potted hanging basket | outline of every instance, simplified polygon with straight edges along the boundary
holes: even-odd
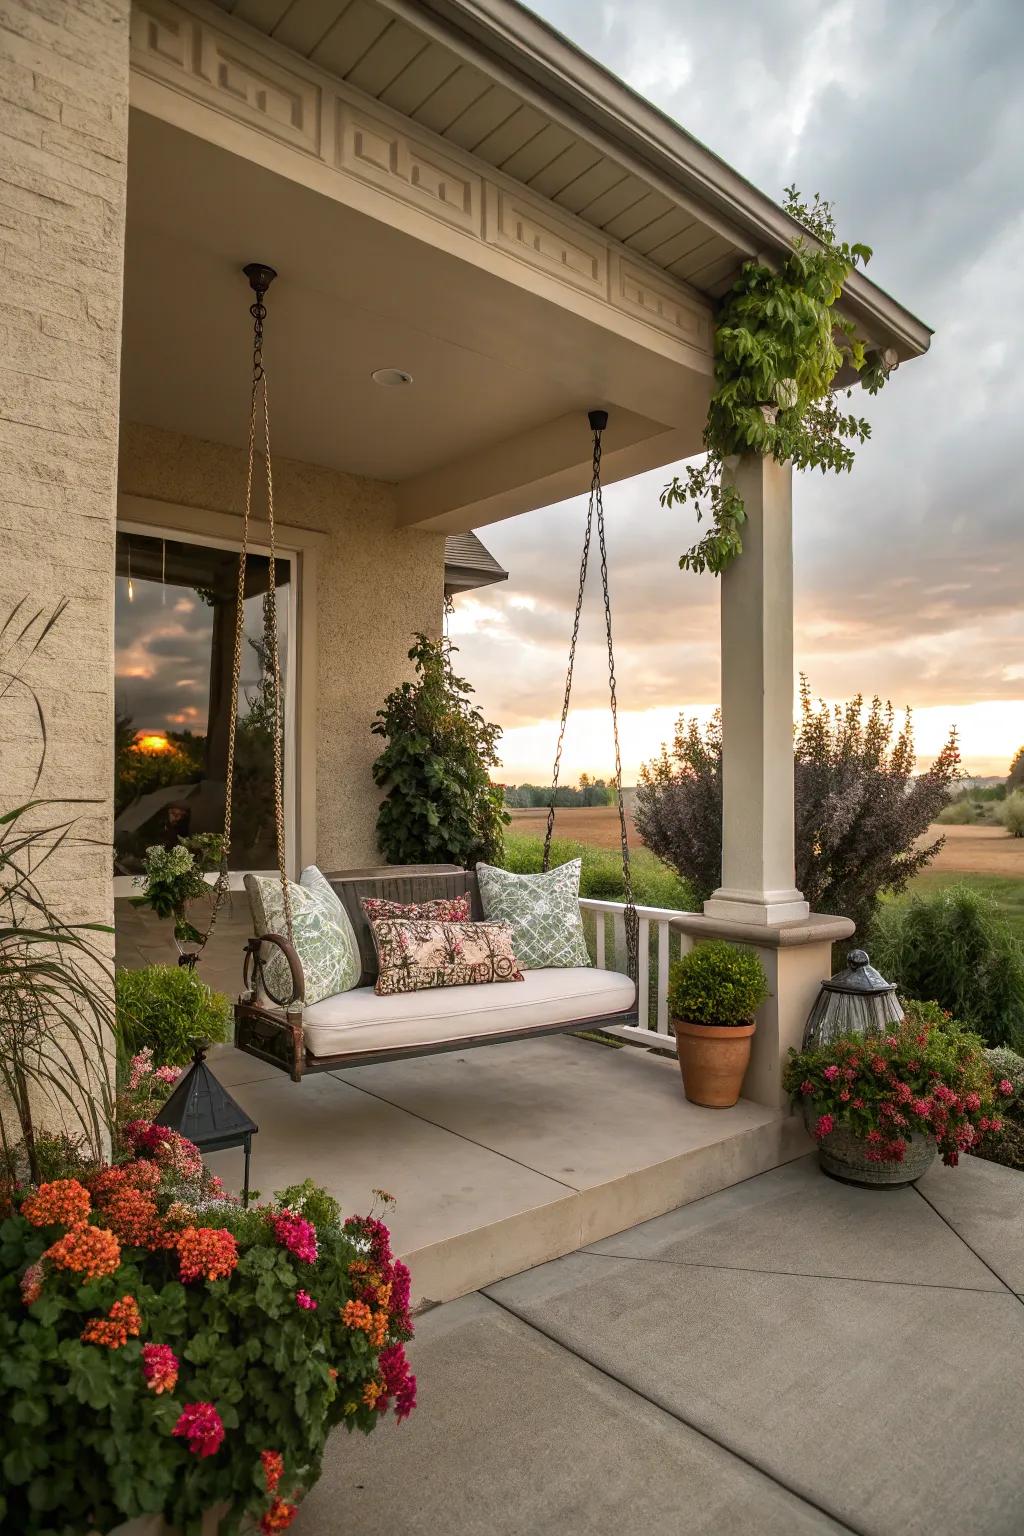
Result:
[[[674,964],[670,974],[669,1003],[685,1095],[693,1103],[710,1107],[731,1107],[739,1099],[751,1052],[756,1010],[769,994],[761,963],[751,950],[716,940],[701,943]]]

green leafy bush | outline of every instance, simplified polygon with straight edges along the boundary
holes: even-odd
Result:
[[[874,965],[910,998],[935,1001],[980,1034],[989,1045],[1024,1045],[1024,946],[1007,925],[996,903],[964,883],[933,893],[881,905],[871,923],[868,945]]]
[[[451,862],[470,868],[479,861],[500,863],[504,826],[508,821],[502,787],[491,782],[488,771],[498,763],[496,746],[502,731],[470,703],[471,686],[453,671],[451,660],[454,649],[448,640],[434,641],[419,632],[408,657],[415,663],[416,681],[404,683],[389,694],[370,729],[387,743],[373,765],[374,782],[386,792],[377,819],[377,839],[383,857],[392,864]]]
[[[770,995],[760,961],[753,952],[720,940],[712,940],[697,945],[673,964],[670,971],[668,1000],[671,1015],[691,1023],[716,1026],[738,1026],[752,1022],[757,1007]]]
[[[415,1379],[409,1373],[403,1345],[411,1336],[408,1270],[391,1255],[387,1226],[372,1216],[314,1222],[313,1208],[330,1218],[338,1206],[321,1192],[306,1188],[304,1216],[278,1202],[248,1212],[216,1195],[194,1145],[150,1122],[134,1122],[131,1161],[19,1192],[0,1226],[0,1412],[4,1428],[0,1524],[25,1536],[105,1530],[141,1515],[161,1514],[178,1529],[197,1533],[203,1512],[222,1503],[228,1507],[220,1532],[285,1530],[295,1512],[294,1501],[317,1480],[328,1433],[337,1425],[370,1433],[391,1407],[400,1420],[415,1406]]]
[[[1024,790],[1018,789],[1008,796],[999,808],[999,819],[1013,837],[1020,838],[1024,837]]]
[[[195,972],[187,967],[154,965],[138,969],[119,968],[115,977],[117,1031],[120,1043],[128,1056],[150,1047],[155,1066],[182,1066],[190,1061],[197,1041],[222,1042],[229,1038],[232,1016],[231,1000],[204,984]]]
[[[985,1053],[993,1078],[998,1082],[1007,1082],[1011,1085],[1012,1093],[1006,1096],[1009,1105],[1024,1111],[1024,1058],[1015,1051],[1006,1047],[988,1048]]]

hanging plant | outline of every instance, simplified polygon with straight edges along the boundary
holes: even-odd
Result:
[[[870,247],[837,241],[832,206],[816,193],[812,205],[803,203],[795,186],[786,189],[785,211],[804,225],[812,240],[799,235],[778,267],[749,260],[719,308],[715,333],[715,386],[703,435],[706,458],[699,467],[687,466],[683,481],[676,475],[660,494],[661,506],[694,505],[699,520],[709,519],[709,527],[700,540],[680,557],[680,568],[720,574],[742,550],[741,530],[746,517],[741,495],[721,478],[728,457],[750,452],[772,456],[777,462],[838,473],[852,469],[856,445],[871,436],[867,420],[841,411],[831,385],[844,364],[856,369],[861,386],[874,395],[883,385],[894,360],[868,353],[852,322],[833,312],[849,274],[870,260]]]

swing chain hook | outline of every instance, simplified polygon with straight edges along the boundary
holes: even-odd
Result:
[[[261,263],[249,263],[242,269],[256,297],[249,310],[254,322],[253,365],[253,386],[255,390],[264,376],[262,357],[263,339],[263,326],[267,313],[266,307],[263,301],[266,293],[277,274],[275,269]]]

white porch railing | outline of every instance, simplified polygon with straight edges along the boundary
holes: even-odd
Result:
[[[627,1041],[648,1046],[664,1045],[674,1051],[676,1041],[669,1027],[668,984],[670,962],[692,947],[692,938],[671,928],[672,921],[681,915],[678,910],[639,906],[637,1017],[636,1025],[602,1026],[602,1031]],[[627,972],[624,905],[620,902],[581,898],[580,903],[587,939],[595,965],[599,968]]]

